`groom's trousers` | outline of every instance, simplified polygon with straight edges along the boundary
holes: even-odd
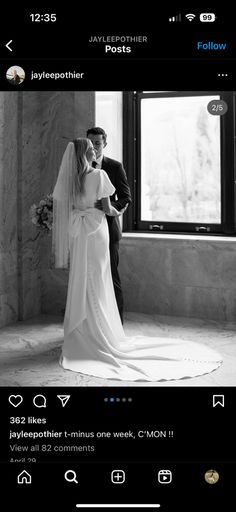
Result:
[[[119,260],[119,242],[112,242],[114,243],[110,243],[110,255],[111,269],[112,277],[117,304],[122,324],[123,324],[123,309],[124,305],[123,296],[120,277],[119,274],[118,270]]]

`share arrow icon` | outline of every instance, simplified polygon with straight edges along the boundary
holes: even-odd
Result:
[[[70,398],[71,395],[58,395],[56,396],[60,399],[62,407],[66,407],[65,406]]]

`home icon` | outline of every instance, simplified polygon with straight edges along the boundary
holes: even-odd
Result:
[[[17,483],[20,484],[31,484],[32,480],[32,478],[30,474],[25,470],[23,470],[17,477]]]

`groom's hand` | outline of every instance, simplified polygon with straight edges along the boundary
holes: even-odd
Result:
[[[94,205],[95,208],[101,210],[103,210],[102,203],[102,201],[101,200],[97,200]]]
[[[120,214],[123,214],[125,212],[129,205],[129,203],[126,203],[125,207],[120,210]]]

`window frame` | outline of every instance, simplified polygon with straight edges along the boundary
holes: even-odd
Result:
[[[179,91],[158,93],[154,92],[147,93],[143,91],[123,92],[123,159],[131,191],[133,202],[124,218],[123,230],[148,233],[168,233],[214,235],[234,236],[236,232],[235,220],[236,216],[236,205],[235,199],[236,195],[235,174],[235,92],[233,91]],[[141,215],[141,102],[142,98],[155,97],[163,98],[174,97],[209,96],[217,95],[228,104],[228,110],[226,114],[220,117],[221,161],[221,224],[172,222],[142,221]]]

